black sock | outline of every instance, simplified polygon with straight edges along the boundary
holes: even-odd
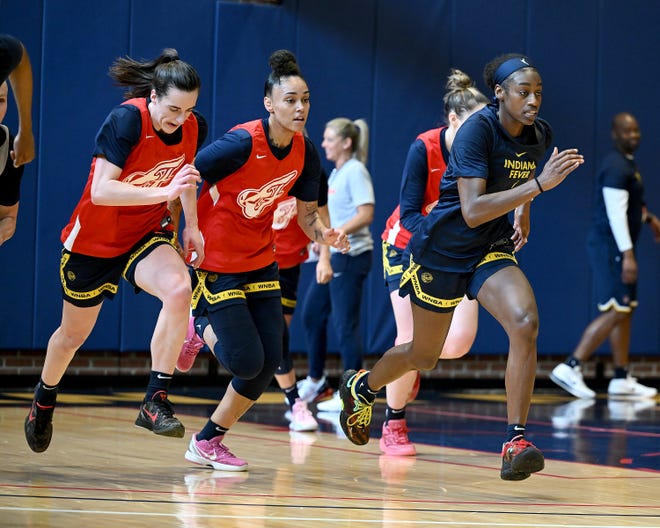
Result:
[[[299,394],[296,382],[291,387],[285,388],[283,390],[287,399],[289,406],[293,406],[298,398],[299,400]]]
[[[514,437],[524,436],[525,432],[525,425],[519,424],[507,424],[507,441],[511,441]]]
[[[386,418],[385,423],[389,422],[389,420],[400,420],[405,418],[406,408],[398,409],[393,409],[388,405],[386,408]]]
[[[157,394],[159,399],[165,399],[167,395],[173,375],[156,371],[151,371],[150,378],[145,397],[145,401],[151,401]]]
[[[580,361],[576,358],[574,356],[570,356],[565,362],[569,367],[573,368],[580,365]]]
[[[374,402],[378,391],[374,391],[369,388],[367,381],[368,377],[368,373],[361,376],[357,381],[355,390],[356,394],[359,394],[365,398],[370,403]]]
[[[205,426],[201,431],[196,434],[196,440],[210,440],[213,438],[220,436],[224,436],[224,434],[229,430],[215,423],[209,420]]]
[[[623,379],[627,378],[628,374],[628,372],[627,368],[623,367],[615,367],[614,372],[613,378],[616,379]]]
[[[58,390],[58,386],[56,385],[52,386],[46,385],[41,378],[36,387],[35,394],[35,400],[42,406],[53,406],[56,401]]]

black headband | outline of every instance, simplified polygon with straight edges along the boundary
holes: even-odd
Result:
[[[493,81],[494,85],[498,84],[501,85],[513,73],[521,69],[529,67],[533,67],[526,58],[522,57],[509,59],[502,63],[496,70],[493,77]]]

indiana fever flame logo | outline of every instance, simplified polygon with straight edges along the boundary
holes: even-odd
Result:
[[[123,181],[139,187],[161,187],[168,184],[172,179],[176,173],[183,165],[185,161],[185,155],[182,154],[180,157],[160,162],[150,169],[144,172],[138,171],[129,174]]]
[[[296,169],[287,174],[269,182],[259,189],[245,189],[237,196],[237,202],[241,208],[245,217],[249,219],[258,217],[265,209],[274,204],[277,199],[285,193],[288,185],[296,179],[298,172]]]

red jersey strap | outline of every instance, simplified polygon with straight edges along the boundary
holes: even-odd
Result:
[[[441,144],[442,132],[446,127],[439,127],[419,134],[416,139],[422,141],[425,145],[427,161],[427,177],[421,213],[427,215],[439,199],[440,182],[446,169],[446,162]],[[381,236],[383,240],[396,247],[402,249],[406,247],[412,235],[400,222],[400,204],[395,209],[386,222],[386,226]]]
[[[439,194],[440,182],[446,169],[446,161],[443,156],[440,140],[442,131],[445,127],[441,127],[427,131],[419,135],[417,139],[421,140],[424,144],[426,148],[427,160],[427,184],[425,190],[422,213],[426,215],[439,199]]]

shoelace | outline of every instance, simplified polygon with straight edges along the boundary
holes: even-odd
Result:
[[[228,447],[223,444],[219,436],[208,441],[216,457],[228,457],[235,458],[233,454],[229,451]]]
[[[514,455],[522,451],[528,447],[534,445],[527,440],[523,437],[524,438],[515,439],[507,443],[506,451],[510,451],[512,455]]]
[[[406,442],[407,438],[407,434],[408,430],[406,426],[403,426],[399,427],[391,428],[390,431],[391,431],[396,443],[402,443]]]
[[[199,351],[202,348],[203,344],[192,339],[188,340],[185,340],[183,346],[183,354],[185,355],[192,356],[197,355]]]
[[[167,398],[162,400],[155,400],[154,403],[158,408],[164,418],[172,418],[174,412],[173,408],[173,404]]]
[[[299,419],[308,419],[308,418],[313,416],[311,412],[307,407],[299,406],[297,407],[296,407],[293,414]]]
[[[370,424],[372,416],[372,405],[367,404],[357,400],[355,401],[357,410],[348,417],[347,421],[347,425],[352,426],[367,426]]]

